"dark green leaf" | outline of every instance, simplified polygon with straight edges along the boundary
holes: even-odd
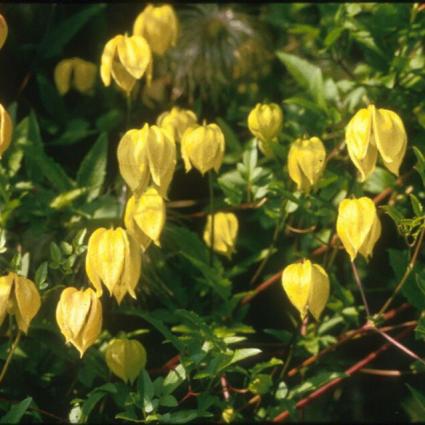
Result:
[[[0,423],[11,424],[18,424],[21,420],[23,416],[28,409],[32,401],[32,397],[28,397],[20,402],[12,406],[6,414],[0,418]]]

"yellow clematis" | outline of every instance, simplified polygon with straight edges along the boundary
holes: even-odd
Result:
[[[203,238],[207,246],[211,247],[213,242],[213,249],[218,253],[229,257],[234,253],[239,224],[236,215],[232,213],[227,213],[219,212],[214,214],[214,238],[212,238],[212,215],[208,215],[206,226],[204,231]]]
[[[12,272],[11,271],[8,275],[0,277],[0,325],[2,324],[7,314],[8,313],[15,316],[18,327],[22,332],[27,333],[30,324],[32,320],[37,313],[41,305],[41,299],[38,290],[35,285],[31,280]]]
[[[95,342],[101,332],[102,324],[102,306],[99,299],[91,288],[78,290],[76,287],[67,287],[62,292],[56,310],[56,320],[60,329],[66,340],[66,343],[71,343],[79,352],[81,358],[87,349]]]
[[[7,23],[4,17],[0,14],[0,49],[2,48],[7,38],[8,32],[8,28]]]
[[[316,137],[313,137],[305,140],[299,139],[292,144],[288,154],[288,169],[290,178],[297,184],[298,190],[308,192],[318,181],[324,169],[325,163],[326,151],[324,146],[320,139]]]
[[[136,35],[143,36],[148,42],[153,52],[159,55],[163,55],[169,48],[175,45],[178,34],[178,21],[176,15],[172,6],[168,4],[161,6],[155,6],[149,3],[145,8],[137,17],[134,23],[133,30],[133,34]]]
[[[12,135],[13,129],[12,120],[9,114],[5,108],[0,103],[0,159],[5,151],[6,151],[10,144],[12,139]]]
[[[83,94],[91,94],[96,80],[96,76],[97,68],[95,64],[77,57],[65,59],[57,64],[54,71],[54,78],[57,89],[61,95],[66,94],[72,87]]]
[[[127,383],[128,382],[133,383],[137,378],[142,370],[145,368],[147,359],[146,351],[142,344],[139,341],[121,338],[122,339],[115,339],[111,340],[106,349],[105,354],[105,358],[108,368],[117,376]]]
[[[321,314],[325,307],[329,297],[330,286],[328,276],[326,272],[320,265],[312,263],[308,260],[303,260],[302,262],[289,265],[283,270],[282,277],[282,282],[283,288],[291,302],[299,312],[302,320],[306,315],[309,310],[315,319],[319,320]]]
[[[169,111],[167,111],[161,114],[157,119],[157,125],[162,128],[167,129],[172,133],[176,142],[180,142],[183,135],[185,131],[189,128],[197,125],[197,118],[195,113],[190,110],[184,109],[178,107],[174,107]]]
[[[337,221],[336,226],[338,235],[342,242],[345,249],[353,262],[358,252],[367,258],[372,255],[373,249],[381,233],[381,224],[377,215],[376,206],[370,198],[364,197],[357,199],[345,199],[339,204]]]
[[[89,238],[86,259],[86,271],[89,279],[96,290],[96,294],[99,298],[102,294],[102,283],[107,287],[110,295],[115,297],[119,305],[124,297],[128,292],[132,298],[136,299],[135,288],[139,280],[141,271],[141,256],[136,243],[127,233],[123,228],[119,227],[115,229],[98,228]]]
[[[223,160],[225,148],[225,142],[224,135],[219,126],[215,124],[204,124],[189,128],[184,133],[181,142],[181,152],[185,167],[187,173],[193,166],[203,174],[212,169],[218,172],[221,166]]]

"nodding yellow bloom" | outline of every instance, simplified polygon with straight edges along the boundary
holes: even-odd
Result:
[[[15,316],[18,327],[22,332],[27,333],[30,324],[32,320],[37,313],[41,305],[41,299],[38,291],[35,285],[32,281],[11,271],[8,275],[0,277],[0,326],[3,322],[7,313]]]
[[[213,250],[220,254],[230,257],[234,253],[239,224],[236,215],[232,213],[227,213],[219,212],[214,214],[214,232],[212,230],[212,214],[208,215],[206,226],[204,231],[203,238],[207,246],[211,247],[213,242]],[[214,237],[212,238],[212,233],[214,233]]]
[[[336,226],[338,235],[342,242],[345,249],[353,262],[358,252],[363,255],[366,259],[371,256],[375,244],[379,238],[381,233],[381,224],[379,220],[374,202],[370,198],[364,197],[357,199],[345,199],[339,204],[337,222]]]
[[[155,6],[149,3],[145,8],[137,17],[134,23],[133,30],[133,34],[136,35],[143,36],[148,42],[153,52],[159,55],[163,55],[170,47],[175,45],[178,34],[178,21],[176,15],[172,6],[167,4],[162,6]]]
[[[6,151],[10,144],[12,139],[12,133],[13,129],[12,120],[9,114],[4,107],[0,103],[0,159],[5,151]]]
[[[212,169],[218,172],[223,160],[225,148],[225,138],[219,126],[215,124],[205,124],[192,127],[187,129],[183,135],[181,142],[181,152],[185,167],[187,173],[193,166],[203,174]]]
[[[251,111],[248,116],[248,127],[250,131],[256,138],[260,140],[260,148],[266,156],[271,154],[269,145],[278,135],[282,127],[283,119],[283,113],[280,107],[276,103],[264,104],[258,103]]]
[[[88,94],[92,93],[96,78],[97,68],[95,64],[77,57],[65,59],[57,64],[54,71],[54,78],[57,89],[62,96],[69,91],[71,87],[83,94]]]
[[[320,139],[316,137],[304,140],[300,139],[296,140],[291,146],[288,156],[288,169],[290,178],[297,184],[298,190],[306,192],[310,191],[311,187],[317,183],[324,169],[325,163],[326,151],[324,146]]]
[[[115,229],[98,228],[89,238],[86,259],[86,271],[90,281],[96,289],[96,294],[99,298],[102,294],[101,282],[107,287],[110,295],[115,297],[119,305],[124,297],[128,292],[132,298],[136,299],[135,288],[139,280],[141,271],[141,255],[136,243],[127,233],[123,228],[119,227]]]
[[[81,358],[84,353],[96,340],[101,332],[102,324],[102,306],[99,299],[91,288],[78,290],[76,287],[67,287],[62,292],[56,310],[56,320],[60,329],[66,340],[66,343],[71,343],[80,353]]]
[[[391,172],[398,176],[400,166],[406,152],[407,140],[407,135],[402,120],[395,112],[385,109],[378,109],[374,105],[370,105],[366,108],[360,109],[351,119],[346,128],[346,142],[349,155],[354,164],[361,174],[361,181],[363,181],[374,171],[378,152],[381,156],[385,167]]]
[[[141,130],[130,130],[125,133],[119,143],[117,153],[120,172],[123,178],[129,186],[131,190],[138,195],[144,191],[151,180],[157,186],[160,193],[165,196],[175,170],[176,162],[176,150],[175,143],[170,133],[166,130],[155,125],[150,126],[146,123]]]
[[[2,48],[7,38],[8,32],[8,28],[7,23],[4,17],[0,14],[0,49]]]
[[[135,35],[130,37],[121,35],[117,35],[107,42],[102,53],[100,72],[101,78],[105,86],[110,86],[112,77],[121,89],[128,93],[131,91],[136,81],[141,78],[146,72],[149,85],[152,74],[152,54],[148,43],[143,37]]]
[[[174,107],[169,111],[167,111],[161,114],[157,119],[157,125],[165,129],[168,129],[173,135],[176,142],[180,142],[183,135],[186,130],[191,127],[197,125],[197,118],[195,113],[190,110],[184,109],[178,107]]]
[[[105,352],[105,358],[108,368],[117,376],[127,383],[129,380],[131,384],[136,380],[143,368],[145,368],[147,359],[146,351],[142,344],[138,340],[122,339],[112,339],[108,345]]]
[[[320,316],[328,301],[330,288],[329,279],[327,273],[320,265],[312,263],[308,260],[303,260],[303,262],[289,265],[283,270],[282,277],[282,285],[290,301],[300,313],[302,320],[306,315],[309,310],[317,321]]]
[[[166,213],[164,200],[159,193],[154,187],[149,187],[138,199],[134,196],[130,197],[127,203],[125,212],[124,221],[128,232],[139,244],[144,252],[152,241],[158,246],[160,246],[160,238],[165,222]]]

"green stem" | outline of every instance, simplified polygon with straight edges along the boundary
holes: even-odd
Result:
[[[215,229],[214,205],[213,179],[212,172],[213,171],[209,171],[208,174],[209,196],[209,202],[211,221],[210,245],[209,256],[209,265],[212,266],[213,260],[213,249],[214,245]]]
[[[368,317],[370,317],[370,312],[368,304],[360,277],[358,273],[358,271],[355,265],[354,261],[351,261],[352,270],[353,270],[354,279],[360,291],[360,292],[363,302],[367,316]]]
[[[0,374],[0,383],[2,382],[7,371],[14,353],[19,343],[22,334],[21,330],[18,330],[16,337],[12,344],[7,357]]]

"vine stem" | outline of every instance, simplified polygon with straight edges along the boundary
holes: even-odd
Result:
[[[19,343],[22,333],[20,329],[19,329],[15,338],[11,346],[7,357],[0,374],[0,384],[2,382],[7,371],[14,353]]]
[[[209,197],[209,205],[211,220],[210,246],[209,255],[209,265],[212,266],[213,258],[214,239],[215,235],[215,228],[214,205],[214,199],[213,184],[213,180],[212,171],[208,171],[208,175]]]
[[[411,259],[400,281],[392,294],[379,311],[378,314],[379,315],[384,313],[390,305],[407,280],[415,265],[421,247],[423,242],[425,231],[425,226],[421,232],[413,254]]]
[[[351,263],[352,268],[355,282],[359,289],[362,299],[365,309],[368,318],[369,316],[370,318],[370,310],[368,304],[363,287],[357,268],[355,264],[354,260],[352,260]]]

